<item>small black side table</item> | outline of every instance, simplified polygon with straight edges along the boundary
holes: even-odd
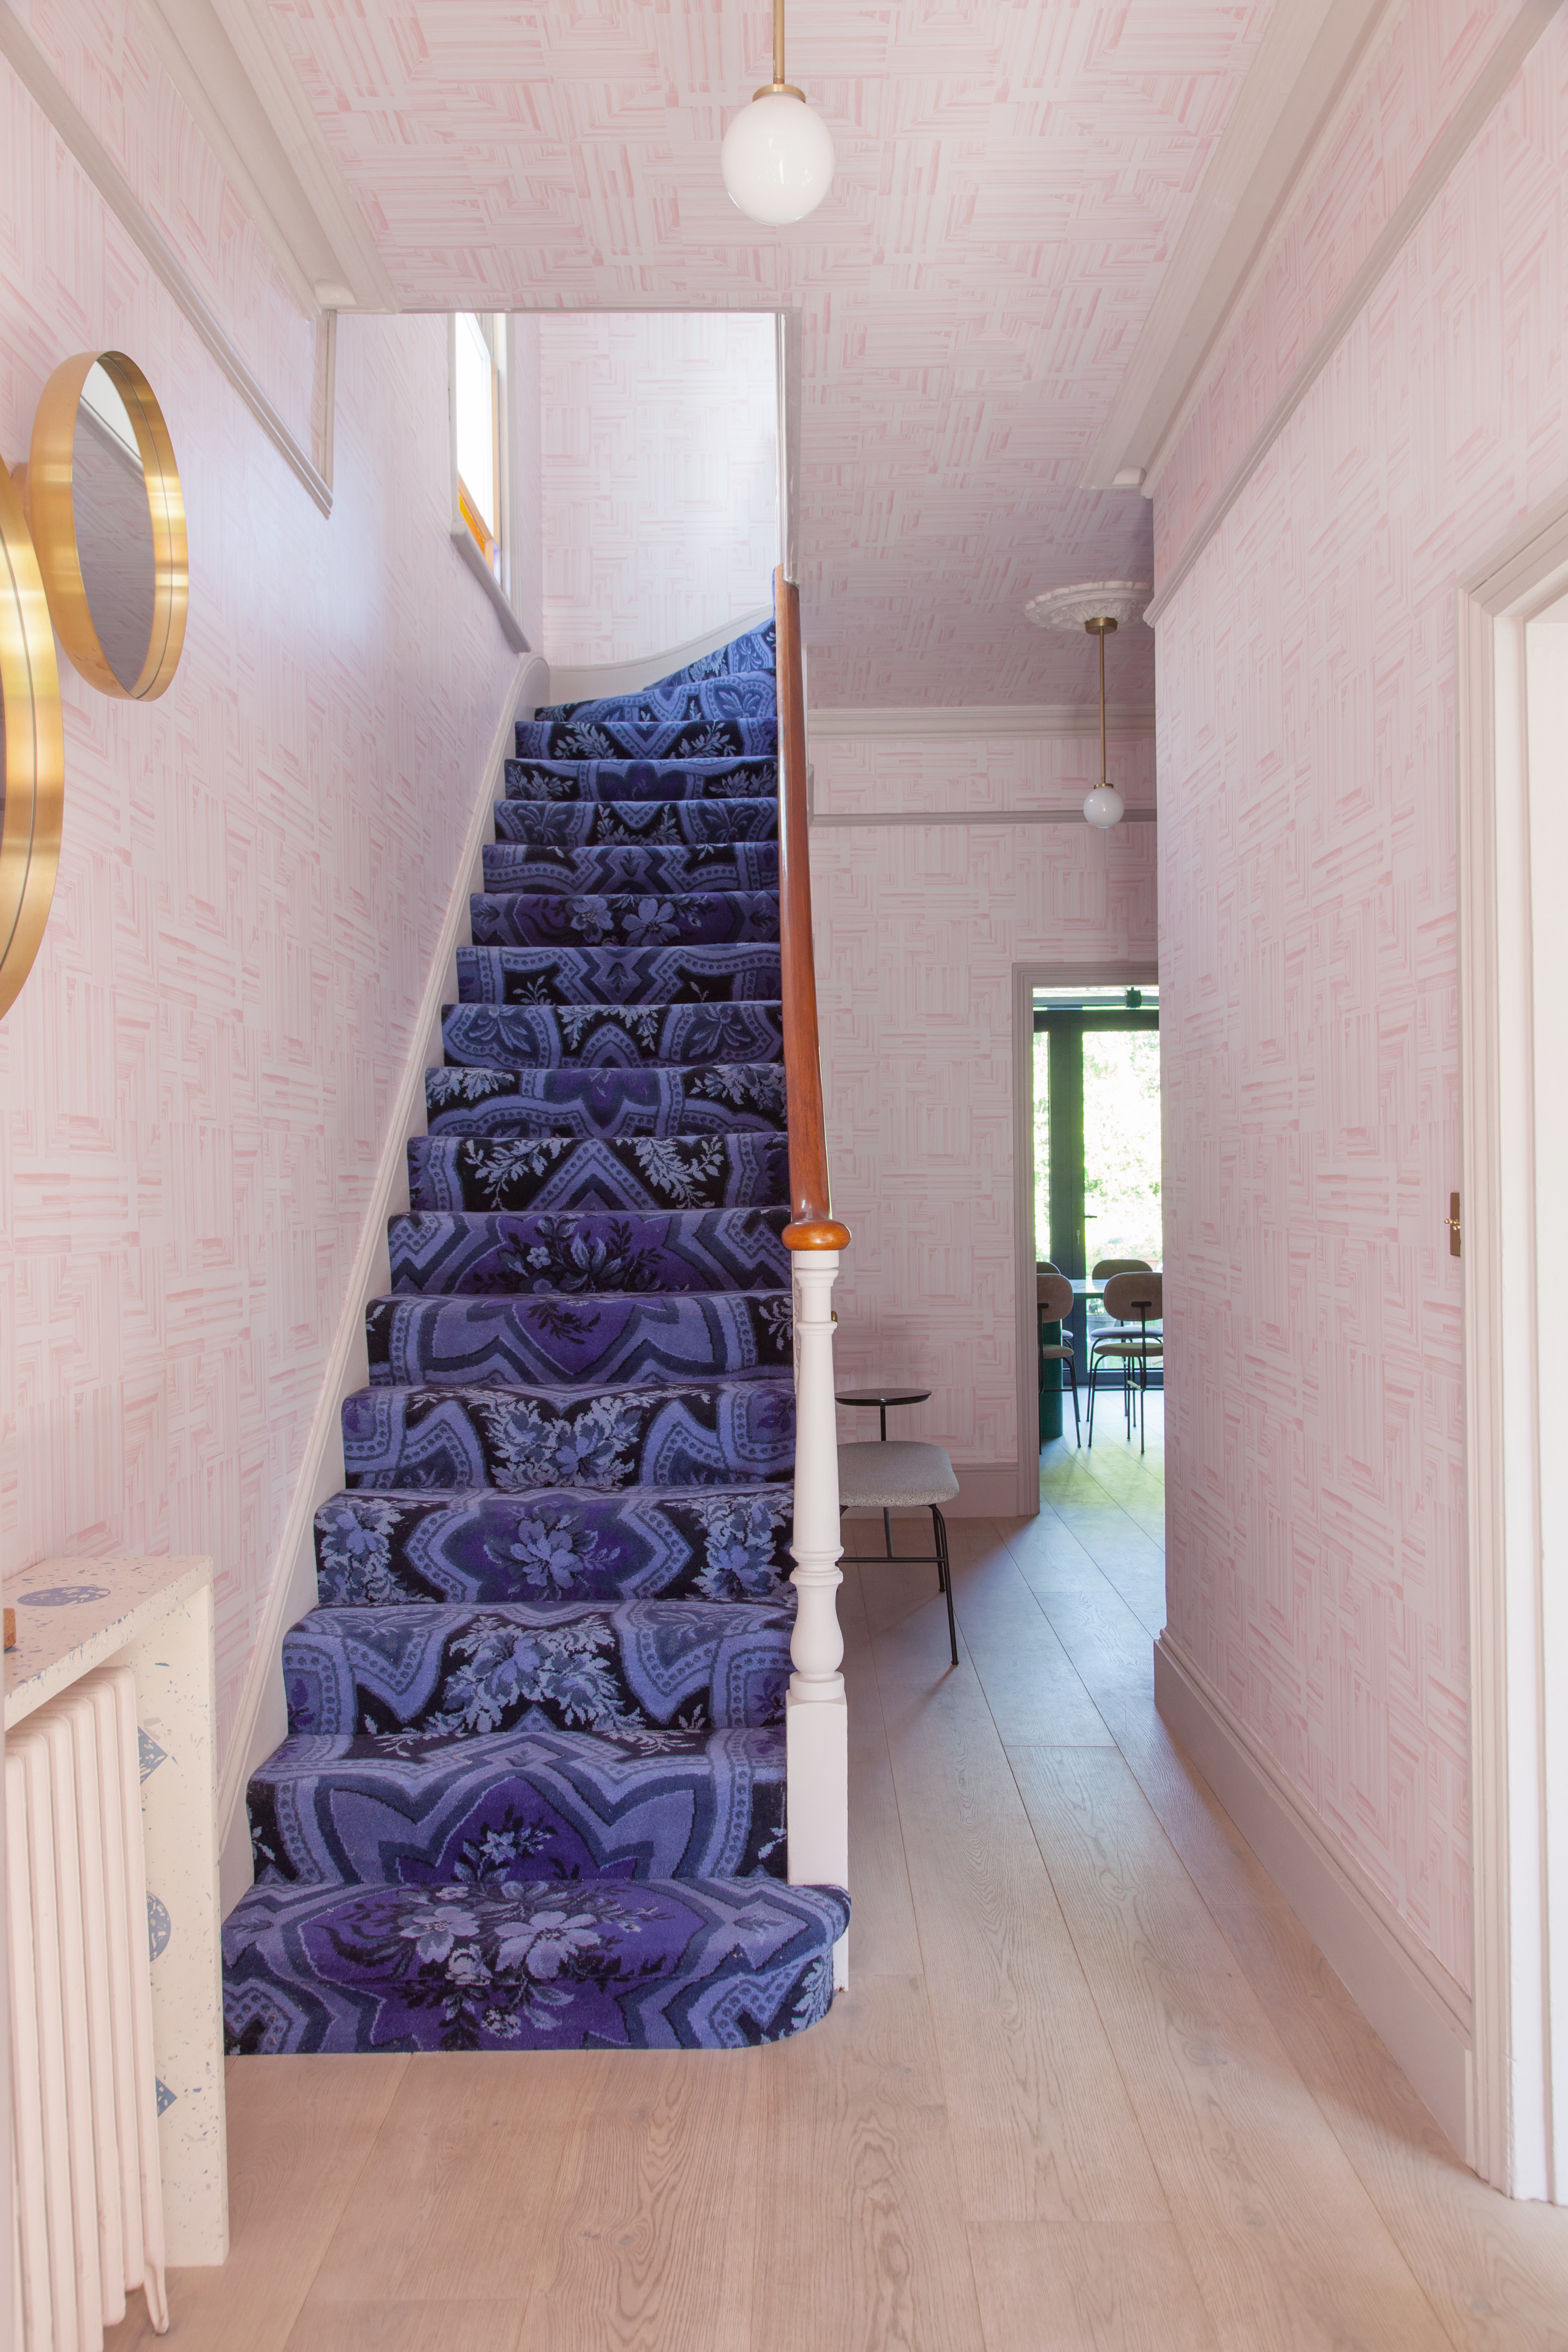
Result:
[[[880,1423],[879,1435],[882,1442],[887,1440],[886,1412],[889,1407],[928,1401],[932,1391],[897,1388],[859,1390],[836,1392],[836,1402],[841,1405],[858,1408],[879,1408]]]
[[[915,1403],[928,1400],[932,1391],[896,1388],[892,1389],[870,1389],[835,1392],[837,1404],[856,1408],[878,1408],[879,1412],[879,1435],[881,1443],[887,1442],[887,1411],[889,1407]],[[883,1515],[887,1559],[894,1559],[891,1549],[890,1512],[885,1509]]]

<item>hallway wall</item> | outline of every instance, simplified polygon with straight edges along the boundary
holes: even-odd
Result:
[[[1159,619],[1162,999],[1166,1118],[1169,1611],[1173,1635],[1409,1930],[1461,1987],[1470,1980],[1467,1616],[1458,1268],[1443,1223],[1458,1174],[1454,578],[1568,477],[1563,324],[1568,310],[1568,22],[1559,14]],[[1256,290],[1155,491],[1157,583],[1164,580],[1517,6],[1406,7]]]
[[[87,345],[123,347],[143,364],[164,405],[184,482],[190,530],[191,618],[183,665],[167,697],[145,708],[106,701],[62,664],[67,770],[64,844],[53,914],[34,975],[0,1027],[0,1561],[8,1573],[47,1555],[174,1550],[215,1554],[224,1736],[249,1654],[398,1076],[486,754],[515,669],[491,607],[449,540],[446,322],[438,318],[343,320],[339,339],[335,503],[324,520],[22,87],[0,61],[1,451],[9,465],[24,457],[39,388],[58,361]],[[129,9],[106,3],[91,11],[37,10],[34,37],[300,438],[310,441],[312,339]]]
[[[541,313],[539,320],[543,467],[544,652],[560,666],[621,662],[657,654],[770,604],[777,548],[775,330],[772,312]]]
[[[914,735],[856,740],[816,735],[811,744],[816,815],[972,810],[968,824],[813,827],[810,856],[833,1206],[855,1236],[838,1285],[836,1369],[841,1386],[894,1379],[932,1388],[930,1403],[897,1413],[897,1434],[941,1443],[964,1476],[972,1507],[1014,1509],[1018,1451],[1015,1311],[1016,1272],[1013,1177],[1012,966],[1018,961],[1154,961],[1155,826],[1137,822],[1098,835],[1080,818],[1082,797],[1099,777],[1099,736],[939,740]],[[1110,770],[1134,807],[1152,803],[1153,742],[1121,738],[1110,745]],[[1069,810],[1066,824],[986,824],[984,810],[1048,808]],[[841,1438],[875,1435],[874,1416],[842,1412]]]

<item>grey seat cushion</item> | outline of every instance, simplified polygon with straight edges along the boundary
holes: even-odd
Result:
[[[939,1505],[956,1496],[960,1489],[949,1457],[942,1447],[922,1442],[891,1441],[846,1444],[838,1447],[839,1494],[841,1505],[887,1507]]]

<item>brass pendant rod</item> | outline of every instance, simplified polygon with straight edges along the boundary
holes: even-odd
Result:
[[[1108,783],[1107,766],[1105,656],[1105,635],[1102,631],[1099,636],[1100,702],[1100,723],[1101,755],[1101,787]]]
[[[784,57],[784,0],[773,0],[773,88],[785,87]]]

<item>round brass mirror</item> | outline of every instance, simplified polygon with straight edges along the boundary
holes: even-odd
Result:
[[[58,667],[44,588],[19,497],[0,466],[0,1015],[9,1009],[27,976],[41,941],[55,887],[60,841],[63,787],[63,744]]]
[[[170,438],[161,409],[142,370],[122,352],[81,352],[55,369],[45,386],[35,418],[25,482],[25,502],[54,625],[72,663],[88,681],[110,697],[148,700],[163,694],[173,679],[182,651],[189,600],[184,499]]]

